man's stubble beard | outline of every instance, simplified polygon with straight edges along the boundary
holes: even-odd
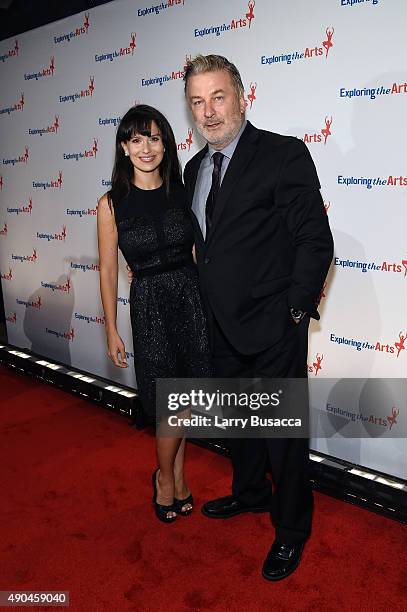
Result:
[[[215,140],[209,140],[204,127],[199,125],[195,124],[198,131],[208,144],[214,147],[219,147],[224,148],[234,140],[239,132],[241,128],[245,118],[239,111],[233,118],[237,120],[239,117],[239,124],[235,126],[233,130],[232,129],[222,136],[222,137]]]

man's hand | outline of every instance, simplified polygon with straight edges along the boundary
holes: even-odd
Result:
[[[195,244],[194,244],[192,248],[192,252],[193,260],[196,265],[197,262],[196,255]]]
[[[107,355],[113,362],[116,367],[125,368],[129,367],[126,361],[125,346],[117,331],[107,333],[107,342],[108,346]]]

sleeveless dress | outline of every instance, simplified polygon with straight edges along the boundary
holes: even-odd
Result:
[[[113,206],[118,234],[118,245],[133,274],[129,297],[135,369],[139,394],[145,413],[155,418],[156,412],[155,378],[193,378],[210,377],[212,373],[206,322],[201,303],[197,270],[192,257],[192,248],[194,241],[192,224],[187,206],[184,186],[180,183],[172,185],[169,198],[164,186],[153,190],[144,190],[132,185],[129,195]]]

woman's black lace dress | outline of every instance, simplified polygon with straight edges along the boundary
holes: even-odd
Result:
[[[155,418],[155,379],[159,377],[201,378],[211,376],[211,368],[206,323],[202,308],[196,267],[192,259],[193,231],[186,203],[185,191],[182,184],[173,184],[169,199],[163,186],[153,190],[143,190],[132,185],[129,195],[114,205],[119,247],[133,273],[130,291],[130,309],[135,367],[138,388],[143,407],[147,414]]]

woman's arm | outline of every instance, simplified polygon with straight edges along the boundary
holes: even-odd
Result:
[[[107,195],[103,195],[98,202],[97,215],[97,225],[99,254],[100,276],[100,287],[102,303],[105,317],[105,321],[108,349],[108,355],[116,366],[121,367],[127,367],[124,345],[117,331],[116,323],[117,311],[118,264],[118,241],[117,230],[113,213],[109,206]],[[120,355],[120,361],[118,358],[118,352]]]

